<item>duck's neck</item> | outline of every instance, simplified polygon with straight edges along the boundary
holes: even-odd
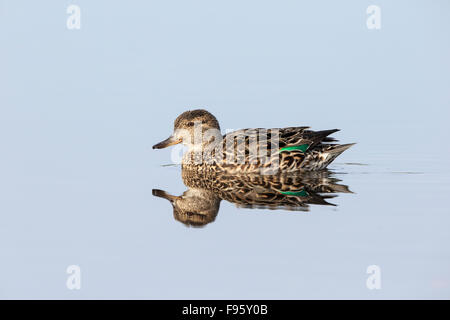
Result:
[[[196,164],[201,164],[207,159],[214,157],[215,152],[220,152],[219,145],[223,143],[221,135],[219,138],[215,137],[211,137],[210,139],[204,139],[201,141],[196,141],[196,143],[186,145],[187,147],[187,151],[183,157],[183,162],[186,163],[190,162]]]

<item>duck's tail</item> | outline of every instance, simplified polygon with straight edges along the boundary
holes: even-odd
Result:
[[[355,144],[357,143],[349,143],[351,144],[334,145],[328,150],[325,153],[326,157],[324,160],[324,164],[323,168],[325,168],[332,162],[341,154],[346,150]]]
[[[348,144],[336,145],[331,148],[328,152],[331,154],[336,154],[337,157],[339,155],[352,146],[356,144],[357,143],[350,143]]]
[[[344,144],[340,145],[336,144],[324,144],[319,147],[312,152],[310,152],[302,162],[302,169],[308,171],[320,170],[324,169],[332,162],[342,153],[353,145],[355,144],[353,143],[349,144]]]

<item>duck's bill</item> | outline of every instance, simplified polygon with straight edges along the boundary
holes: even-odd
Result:
[[[182,139],[177,139],[173,136],[170,136],[169,138],[156,144],[151,148],[156,149],[160,149],[164,148],[181,143],[182,141]]]

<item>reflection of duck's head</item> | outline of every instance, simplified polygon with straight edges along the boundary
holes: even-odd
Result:
[[[218,212],[221,200],[210,191],[201,189],[190,189],[186,191],[180,196],[173,196],[162,190],[156,189],[152,190],[153,195],[159,197],[169,200],[173,206],[174,218],[188,226],[197,227],[201,227],[215,220]]]

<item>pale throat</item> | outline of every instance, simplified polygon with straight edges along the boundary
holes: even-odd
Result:
[[[200,152],[208,148],[208,149],[213,148],[223,142],[222,136],[219,131],[215,135],[207,134],[203,134],[200,132],[196,132],[189,137],[192,139],[183,139],[182,144],[188,148],[188,152]]]

